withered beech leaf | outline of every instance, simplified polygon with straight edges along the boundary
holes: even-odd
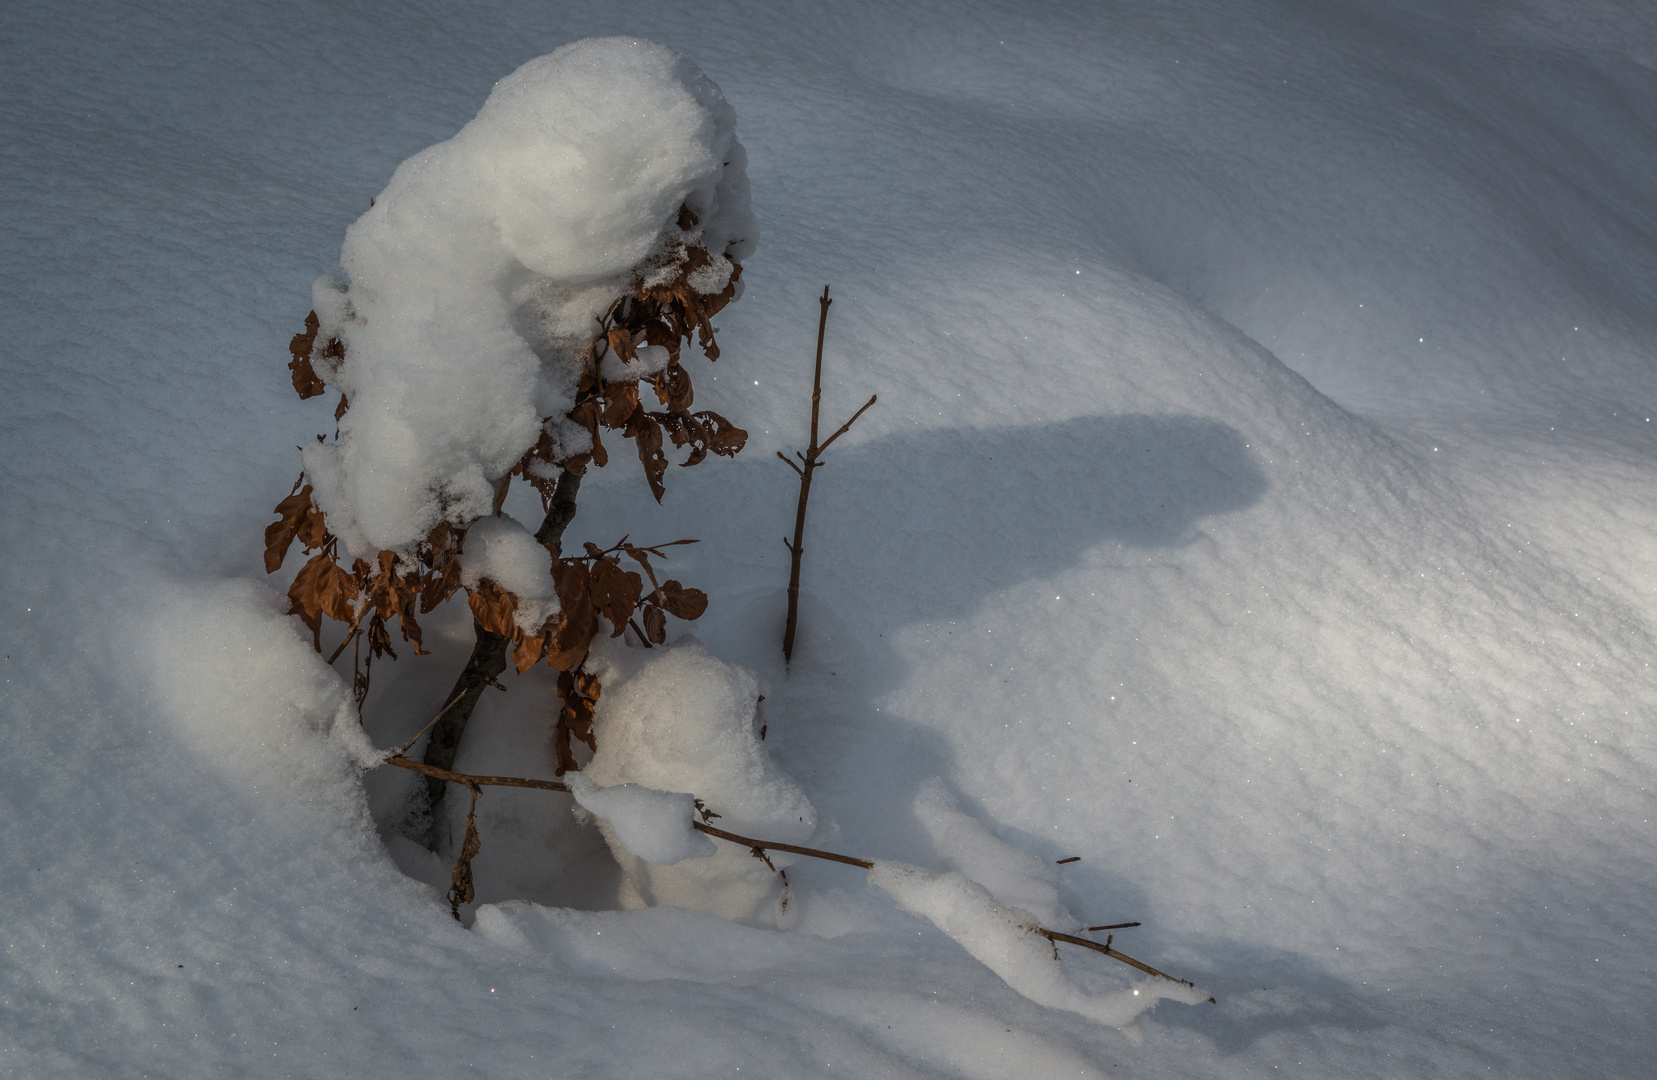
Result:
[[[308,625],[313,625],[312,621],[322,614],[341,622],[352,622],[355,615],[349,602],[357,595],[358,587],[352,576],[339,566],[332,556],[325,552],[318,552],[297,574],[288,591],[295,613],[302,614]]]
[[[501,588],[491,579],[486,578],[469,590],[469,606],[478,624],[486,630],[507,638],[515,637],[517,630],[514,617],[517,605],[516,595]]]
[[[550,632],[531,635],[524,634],[515,642],[512,653],[513,662],[518,673],[522,674],[539,661],[545,649]]]
[[[471,789],[471,797],[461,849],[451,873],[451,886],[447,895],[454,918],[459,921],[459,906],[472,903],[476,899],[472,871],[472,861],[482,848],[475,820],[475,809],[480,790],[474,785]]]
[[[623,361],[633,361],[636,357],[636,352],[633,331],[621,326],[616,326],[609,329],[606,336],[610,349],[616,353]]]
[[[665,369],[654,376],[654,385],[659,400],[673,413],[684,413],[689,409],[694,399],[694,393],[689,373],[674,359]]]
[[[594,464],[602,468],[607,464],[608,458],[599,435],[599,429],[601,416],[598,402],[591,397],[581,402],[568,414],[570,419],[587,430],[592,440],[591,458]]]
[[[323,394],[326,389],[325,383],[316,375],[311,359],[319,326],[316,314],[313,310],[307,316],[305,321],[306,331],[292,338],[289,345],[291,356],[289,366],[293,385],[302,400]]]
[[[629,544],[624,544],[623,548],[626,554],[638,563],[644,571],[654,590],[658,585],[647,552],[644,550]]]
[[[663,610],[659,607],[652,604],[644,608],[642,618],[644,627],[650,641],[656,644],[664,644],[666,639],[666,622]]]
[[[676,580],[670,579],[660,586],[661,606],[674,616],[688,621],[698,619],[707,609],[708,599],[705,593],[697,589],[684,587]]]
[[[639,599],[642,583],[638,574],[622,570],[618,563],[611,558],[602,558],[595,561],[592,576],[592,593],[595,604],[613,628],[612,636],[620,636]]]
[[[290,547],[310,509],[311,485],[305,485],[302,490],[287,497],[278,503],[274,510],[280,519],[268,526],[265,532],[266,547],[264,560],[267,573],[271,573],[280,568]]]
[[[636,411],[640,409],[638,384],[634,382],[610,382],[605,387],[605,403],[600,418],[602,426],[615,430],[623,429]]]
[[[633,438],[650,487],[658,504],[665,493],[663,478],[668,462],[662,451],[662,429],[653,417],[639,409],[630,420],[626,434]]]

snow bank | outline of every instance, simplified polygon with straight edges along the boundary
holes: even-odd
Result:
[[[140,614],[143,623],[130,631],[143,645],[129,658],[135,678],[149,685],[158,709],[190,743],[205,752],[226,775],[263,789],[290,787],[310,800],[327,799],[354,818],[365,810],[358,778],[362,769],[379,764],[387,755],[373,746],[363,730],[346,684],[315,652],[284,613],[281,596],[261,585],[241,581],[166,590]]]
[[[664,792],[634,784],[600,787],[583,773],[566,773],[566,781],[575,800],[582,808],[603,820],[614,838],[627,852],[652,865],[663,866],[713,854],[716,848],[712,840],[694,830],[695,795]]]
[[[467,521],[490,513],[495,482],[536,442],[546,418],[567,454],[583,450],[585,435],[562,419],[572,405],[580,355],[602,315],[674,240],[699,241],[716,260],[703,284],[718,293],[758,235],[749,206],[744,153],[734,134],[734,115],[717,88],[689,61],[663,46],[631,38],[580,41],[526,64],[499,82],[475,118],[451,139],[404,161],[370,210],[348,229],[340,260],[347,279],[322,278],[313,290],[321,341],[336,337],[345,344],[345,358],[323,374],[351,405],[340,422],[340,442],[306,447],[304,464],[331,527],[354,553],[402,548],[424,537],[440,519]],[[687,233],[678,223],[681,205],[698,217]]]
[[[798,843],[808,840],[816,829],[817,813],[799,786],[774,763],[759,737],[756,711],[762,688],[755,672],[715,658],[700,641],[687,637],[667,648],[634,651],[608,641],[596,646],[589,667],[605,685],[593,722],[598,749],[584,771],[596,783],[692,792],[721,817],[714,823],[727,830],[759,838]],[[735,920],[773,920],[786,912],[786,898],[780,878],[742,847],[719,842],[714,856],[669,866],[652,866],[636,852],[616,828],[606,826],[605,834],[637,895],[628,899],[636,906],[663,904],[697,909]],[[771,854],[773,865],[785,867],[792,861],[781,853]]]
[[[1090,994],[1075,985],[1062,969],[1054,943],[1034,931],[1039,923],[1031,913],[1002,905],[984,887],[955,872],[935,874],[905,863],[878,860],[867,876],[870,883],[889,893],[903,910],[927,918],[1022,995],[1040,1005],[1070,1011],[1111,1026],[1124,1028],[1163,997],[1193,1005],[1208,999],[1207,991],[1161,979],[1146,979],[1127,990],[1101,996]]]

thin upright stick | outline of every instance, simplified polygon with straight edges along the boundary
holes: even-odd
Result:
[[[815,359],[809,440],[806,454],[799,455],[802,465],[797,465],[779,452],[779,457],[800,476],[800,487],[793,541],[784,540],[791,553],[791,565],[786,619],[783,646],[785,665],[790,663],[796,636],[805,521],[813,471],[823,463],[819,459],[820,453],[847,431],[851,426],[876,400],[875,395],[825,442],[818,444],[822,370],[827,314],[832,301],[829,296],[829,288],[826,284],[820,301],[820,317]]]

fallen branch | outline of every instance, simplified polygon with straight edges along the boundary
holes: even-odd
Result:
[[[394,754],[383,763],[421,773],[434,781],[458,783],[471,788],[474,811],[479,788],[483,786],[521,787],[569,793],[569,787],[562,782],[513,777],[464,774],[438,768]],[[769,864],[763,853],[768,850],[781,851],[821,860],[855,866],[866,870],[875,868],[874,861],[809,847],[742,836],[693,819],[691,824],[698,831],[745,847]],[[1101,953],[1153,976],[1186,986],[1195,986],[1190,981],[1178,979],[1111,948],[1109,937],[1104,945],[1086,939],[1040,927],[1032,927],[1032,931],[1051,941],[1077,945]],[[467,832],[462,858],[467,867],[467,887],[470,883],[469,871],[470,855],[465,854],[465,847],[472,846],[471,854],[475,855],[476,832],[469,809]],[[1135,922],[1089,929],[1121,928],[1141,925]],[[457,918],[459,905],[451,899]],[[461,874],[458,862],[456,874]]]

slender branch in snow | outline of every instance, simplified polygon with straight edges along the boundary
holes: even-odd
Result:
[[[471,789],[474,809],[479,788],[483,786],[521,787],[569,793],[569,787],[561,782],[512,777],[463,774],[417,762],[397,754],[387,759],[385,763],[423,774],[434,781],[459,783]],[[793,844],[764,840],[733,833],[694,819],[691,826],[699,832],[743,846],[770,864],[763,852],[774,850],[858,867],[866,870],[875,868],[875,861]],[[1077,945],[1104,954],[1153,976],[1186,986],[1196,985],[1186,980],[1178,979],[1111,948],[1109,937],[1104,945],[1086,939],[1040,927],[1032,927],[1032,931],[1051,941]],[[476,844],[476,831],[469,811],[466,847]],[[1089,929],[1102,929],[1136,926],[1140,923],[1128,923]]]
[[[465,785],[519,787],[568,793],[569,787],[562,782],[513,777],[463,774],[436,767],[404,757],[399,754],[387,759],[384,763],[425,775],[432,779]]]
[[[823,444],[818,442],[822,366],[827,314],[832,301],[829,297],[829,289],[826,285],[820,301],[820,318],[815,360],[809,440],[806,453],[795,452],[802,464],[797,465],[779,452],[777,456],[800,476],[800,487],[793,542],[785,541],[791,553],[790,580],[787,593],[788,603],[783,645],[785,664],[790,663],[796,635],[805,520],[812,476],[815,470],[825,464],[819,458],[820,454],[849,429],[862,414],[877,401],[875,394]]]

